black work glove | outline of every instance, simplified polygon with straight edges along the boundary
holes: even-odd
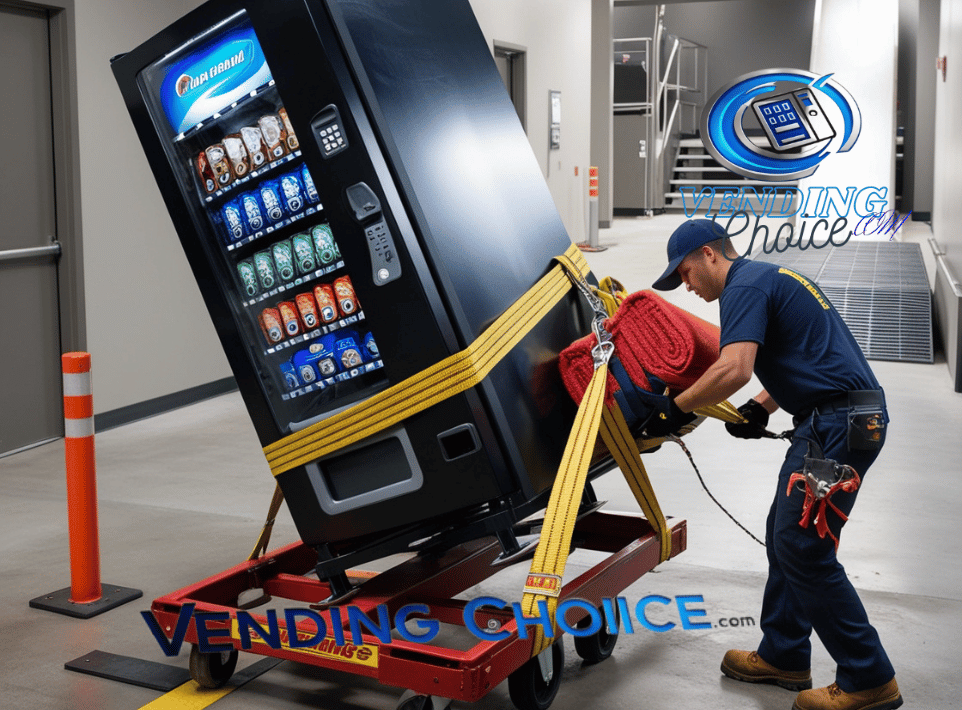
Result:
[[[748,422],[739,424],[725,423],[726,428],[731,435],[738,438],[751,439],[759,439],[764,437],[769,420],[769,414],[762,405],[753,399],[751,399],[737,410]]]
[[[663,437],[676,432],[684,426],[697,418],[695,414],[683,412],[668,394],[659,394],[667,391],[666,384],[656,377],[645,372],[653,391],[649,392],[639,389],[636,396],[651,410],[645,419],[641,428],[647,436],[652,438]]]

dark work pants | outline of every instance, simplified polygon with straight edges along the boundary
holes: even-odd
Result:
[[[870,689],[884,684],[894,677],[894,670],[857,594],[836,556],[834,542],[830,536],[819,538],[813,520],[806,529],[799,526],[806,494],[796,486],[786,495],[791,474],[802,470],[808,442],[815,439],[822,447],[825,458],[852,466],[863,480],[879,451],[847,451],[847,408],[825,415],[814,414],[798,425],[780,472],[777,491],[768,519],[766,532],[769,575],[762,604],[761,625],[764,637],[757,651],[763,660],[782,670],[797,671],[810,669],[810,635],[813,629],[837,664],[836,681],[845,693]],[[839,491],[832,496],[832,502],[848,516],[855,502],[857,492],[847,493]],[[844,521],[828,507],[828,522],[832,531],[839,537]]]

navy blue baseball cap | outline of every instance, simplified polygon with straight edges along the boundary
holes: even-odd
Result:
[[[658,280],[654,281],[653,288],[664,291],[672,290],[681,285],[682,281],[676,270],[685,257],[695,250],[706,244],[728,236],[724,229],[714,221],[707,219],[695,219],[681,225],[672,233],[667,245],[668,267]]]

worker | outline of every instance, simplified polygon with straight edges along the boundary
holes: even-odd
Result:
[[[755,372],[765,390],[739,408],[747,423],[726,425],[734,437],[759,438],[766,432],[769,415],[780,407],[792,415],[795,428],[779,476],[766,530],[769,573],[763,597],[760,626],[763,636],[756,651],[727,651],[720,668],[726,676],[740,681],[775,684],[798,692],[793,710],[891,710],[903,704],[891,664],[855,590],[836,556],[838,535],[857,497],[857,482],[850,479],[830,496],[819,526],[803,519],[807,505],[815,504],[803,482],[791,482],[793,474],[806,470],[853,471],[862,480],[879,453],[888,419],[882,390],[856,341],[829,299],[809,279],[777,265],[738,257],[724,229],[712,220],[696,219],[680,225],[668,239],[668,266],[653,288],[670,291],[682,284],[707,302],[720,301],[720,356],[691,387],[673,397],[659,392],[644,395],[651,412],[644,427],[647,435],[664,436],[694,419],[693,410],[724,401],[740,390]],[[810,663],[812,629],[838,665],[834,684],[813,690]]]

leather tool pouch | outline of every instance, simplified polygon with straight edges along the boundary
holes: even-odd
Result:
[[[886,426],[885,419],[884,402],[880,391],[858,391],[849,393],[848,436],[848,450],[877,450],[881,448],[882,442],[882,435]]]

